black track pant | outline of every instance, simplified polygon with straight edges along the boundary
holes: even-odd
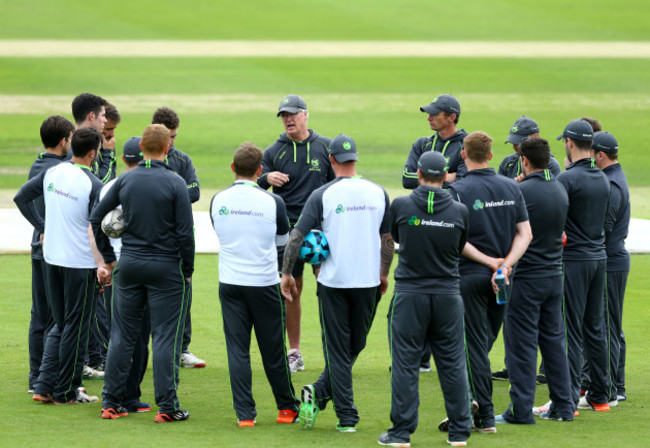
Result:
[[[419,389],[420,368],[423,344],[431,348],[442,390],[449,422],[449,441],[462,441],[469,438],[472,426],[464,344],[463,315],[463,304],[460,295],[437,295],[406,292],[395,292],[389,309],[388,324],[389,346],[392,360],[391,377],[391,419],[393,426],[388,430],[389,434],[407,441],[418,425]]]
[[[32,302],[30,322],[28,337],[30,370],[29,375],[29,390],[34,389],[38,376],[43,355],[45,336],[47,332],[52,328],[53,321],[46,294],[45,271],[45,261],[42,259],[31,259],[32,271]]]
[[[354,402],[352,368],[354,363],[366,344],[366,338],[374,318],[379,297],[377,288],[332,288],[318,284],[319,307],[325,363],[324,370],[314,385],[316,398],[320,409],[324,409],[329,400],[333,401],[335,411],[341,426],[355,426],[360,419]]]
[[[286,311],[284,300],[279,291],[279,284],[264,287],[242,286],[220,283],[219,290],[228,358],[228,365],[234,406],[238,420],[254,420],[257,414],[252,393],[252,374],[250,360],[251,331],[254,328],[265,372],[275,398],[277,410],[289,409],[298,412],[300,403],[295,395],[285,348],[285,338]]]

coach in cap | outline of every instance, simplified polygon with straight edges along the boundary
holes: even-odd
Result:
[[[265,190],[272,186],[272,191],[284,200],[291,227],[295,226],[307,199],[314,190],[334,179],[335,175],[331,167],[328,152],[330,139],[307,127],[309,115],[305,101],[299,95],[288,95],[281,100],[278,109],[277,116],[281,118],[285,131],[273,144],[266,148],[262,164],[262,173],[257,180],[259,186]],[[291,371],[304,370],[304,363],[300,350],[301,295],[303,284],[304,263],[297,259],[292,274],[296,281],[296,291],[292,301],[287,301],[287,316],[286,323],[290,349],[288,354]],[[312,265],[314,276],[318,276],[320,265]],[[279,263],[281,266],[283,251],[279,250]]]
[[[557,179],[566,189],[569,200],[569,210],[565,229],[567,241],[563,254],[564,274],[565,319],[568,355],[573,399],[578,408],[609,412],[610,385],[607,335],[603,295],[607,261],[604,229],[610,193],[610,182],[591,157],[593,134],[592,126],[584,120],[574,120],[567,125],[557,140],[562,140],[570,165]],[[580,399],[580,384],[583,358],[588,364],[591,376],[591,384],[586,396]]]
[[[610,402],[626,400],[624,367],[625,359],[625,341],[622,328],[622,314],[625,290],[630,267],[630,256],[624,245],[624,241],[628,234],[630,218],[630,196],[626,177],[618,160],[618,143],[615,137],[607,132],[595,132],[592,147],[596,164],[608,177],[610,184],[610,200],[605,222],[605,239],[607,259],[607,292],[609,319],[610,362],[611,387]]]
[[[510,129],[508,137],[505,142],[513,145],[514,153],[505,157],[499,166],[498,173],[514,179],[520,183],[524,176],[520,157],[519,146],[526,138],[538,136],[540,131],[538,124],[531,118],[524,115],[517,119]],[[560,174],[561,170],[558,162],[551,152],[551,158],[547,168],[555,178]]]
[[[414,189],[418,187],[417,163],[421,155],[429,150],[441,153],[445,158],[449,167],[445,183],[451,183],[463,177],[466,172],[465,164],[461,156],[461,152],[463,148],[463,140],[467,134],[466,130],[456,128],[461,112],[460,104],[454,96],[448,94],[444,94],[435,98],[430,104],[420,107],[421,111],[428,114],[428,120],[431,130],[435,131],[434,135],[420,138],[414,142],[403,169],[402,182],[404,189]]]
[[[435,360],[449,420],[449,441],[460,442],[467,439],[471,432],[471,420],[468,400],[467,377],[463,327],[463,303],[460,295],[458,263],[468,234],[469,217],[466,206],[453,200],[450,194],[441,188],[447,173],[447,161],[440,153],[430,151],[424,153],[418,162],[418,186],[410,195],[397,198],[391,204],[391,233],[394,240],[400,244],[399,264],[395,270],[395,289],[388,317],[388,329],[391,343],[389,347],[392,361],[391,390],[391,419],[393,426],[378,439],[381,445],[404,446],[410,442],[410,435],[417,429],[419,397],[419,371],[422,348],[425,344],[430,346]]]

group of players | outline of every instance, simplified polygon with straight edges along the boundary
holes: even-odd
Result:
[[[481,131],[469,133],[457,128],[461,105],[452,95],[441,95],[422,108],[435,135],[416,140],[404,166],[403,185],[414,192],[390,202],[384,189],[356,174],[358,155],[354,139],[342,134],[331,140],[306,127],[309,113],[303,98],[292,94],[281,100],[278,111],[286,132],[264,151],[247,142],[233,154],[234,185],[213,197],[209,212],[220,242],[219,289],[234,406],[240,426],[255,426],[257,416],[251,390],[250,339],[254,327],[266,373],[279,409],[278,424],[299,421],[304,428],[313,428],[318,413],[332,400],[341,432],[354,432],[359,419],[352,388],[352,366],[363,348],[380,299],[386,291],[395,242],[399,243],[399,258],[388,319],[389,346],[391,355],[392,427],[378,439],[381,445],[408,447],[417,422],[419,372],[433,353],[449,417],[440,424],[452,446],[464,446],[473,428],[483,433],[496,433],[497,423],[534,423],[534,412],[546,419],[573,421],[577,408],[605,411],[625,398],[622,305],[630,258],[623,245],[630,219],[628,186],[617,158],[617,140],[592,119],[572,120],[560,135],[566,154],[564,174],[533,119],[522,115],[511,128],[508,139],[516,151],[501,163],[498,173],[487,166],[492,157],[492,138]],[[67,129],[44,145],[59,150],[57,165],[72,142],[72,163],[46,167],[20,190],[15,201],[35,228],[34,248],[43,234],[48,305],[55,321],[48,329],[34,397],[38,401],[81,402],[90,400],[79,387],[84,348],[63,335],[88,333],[86,297],[95,293],[82,281],[95,266],[101,284],[113,284],[111,341],[108,348],[102,417],[116,418],[149,406],[139,401],[139,386],[145,367],[150,320],[154,357],[154,382],[159,410],[156,421],[179,421],[190,417],[179,405],[176,390],[182,348],[180,343],[190,298],[194,251],[190,198],[194,187],[198,198],[198,181],[172,175],[169,169],[176,126],[149,125],[138,144],[129,139],[123,151],[126,164],[135,168],[121,175],[96,203],[102,184],[91,172],[108,181],[112,176],[97,169],[108,159],[115,161],[114,151],[105,154],[100,137],[75,116],[79,130]],[[295,395],[289,372],[305,369],[300,349],[300,300],[304,265],[297,256],[304,236],[317,227],[327,236],[331,254],[320,266],[315,265],[325,367],[317,381],[302,388],[300,401]],[[501,414],[494,414],[489,353],[503,322],[507,372],[511,383],[511,405]],[[115,268],[116,251],[99,229],[102,216],[121,204],[127,226],[122,238],[120,262]],[[52,236],[73,222],[79,238],[73,260],[89,259],[83,267],[56,259],[57,247]],[[541,351],[551,402],[533,409],[538,345]],[[495,302],[497,268],[506,275],[510,300],[506,307]],[[50,364],[55,356],[64,361],[52,387]],[[45,197],[45,224],[31,202]],[[91,222],[98,252],[92,257],[87,223]],[[103,112],[104,104],[85,115],[90,122]],[[71,192],[74,178],[87,189]],[[59,223],[53,208],[69,222]],[[290,352],[285,353],[285,323]],[[74,197],[76,220],[70,217]],[[59,354],[46,350],[56,344]]]

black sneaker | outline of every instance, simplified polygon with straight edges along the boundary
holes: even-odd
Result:
[[[541,385],[548,384],[548,381],[545,375],[544,374],[540,374],[536,376],[536,381],[537,385]]]
[[[492,379],[496,381],[508,381],[509,379],[507,368],[504,368],[503,370],[495,372],[492,373]]]
[[[120,406],[116,408],[114,408],[102,409],[101,419],[105,419],[117,419],[116,418],[128,416],[128,412],[126,408]]]
[[[398,438],[387,433],[384,433],[379,436],[378,441],[379,445],[390,446],[400,448],[410,448],[411,446],[410,441]]]
[[[154,420],[155,422],[159,423],[163,423],[181,421],[188,420],[190,415],[189,411],[183,410],[167,413],[162,413],[159,411]]]

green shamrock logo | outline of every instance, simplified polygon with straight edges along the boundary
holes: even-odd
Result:
[[[473,209],[478,211],[484,208],[484,203],[478,199],[474,201],[473,208]]]
[[[47,186],[47,190],[51,192],[54,191],[54,187],[53,183],[50,183],[48,187]]]
[[[347,141],[345,141],[342,146],[343,146],[343,149],[348,150],[350,150],[352,147],[351,143]]]
[[[229,214],[229,210],[224,206],[223,205],[219,211],[219,215],[224,215],[224,216]]]
[[[344,213],[345,211],[345,209],[343,205],[341,204],[339,204],[336,209],[335,211],[337,214]]]
[[[418,226],[421,222],[421,221],[417,216],[413,216],[409,219],[408,224],[408,225],[413,226]]]
[[[513,125],[511,129],[511,132],[515,133],[518,132],[518,127],[517,125]]]

